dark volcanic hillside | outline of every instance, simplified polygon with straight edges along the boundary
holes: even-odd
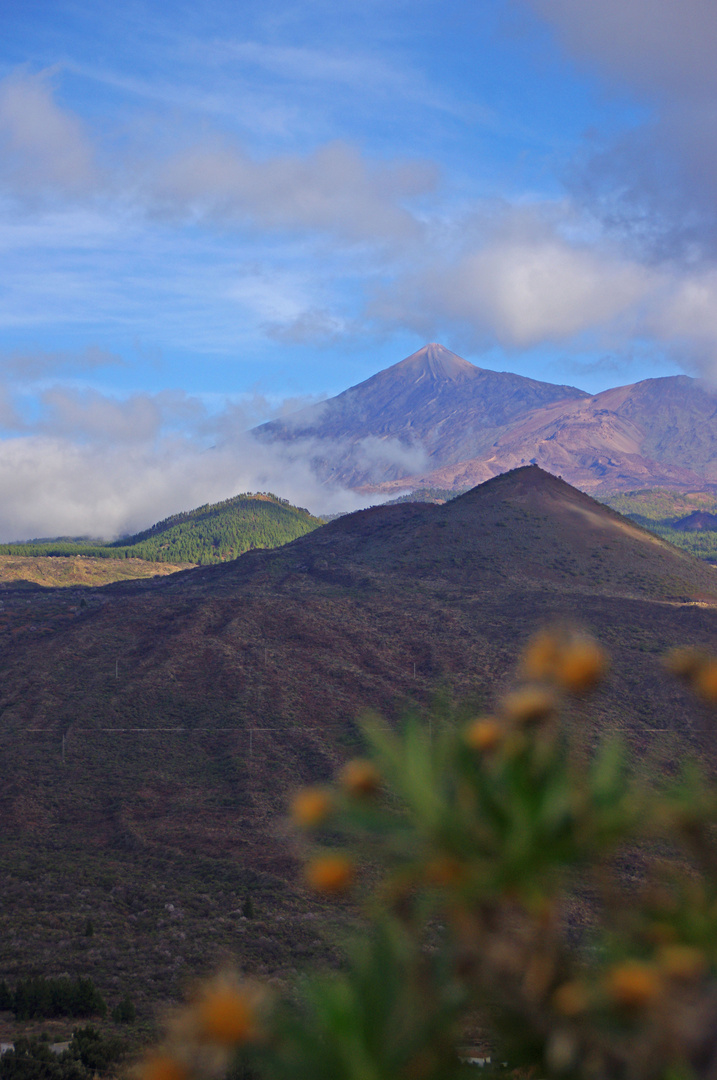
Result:
[[[324,778],[357,744],[356,716],[366,707],[379,709],[392,724],[408,705],[421,713],[437,692],[489,702],[510,676],[518,649],[535,627],[555,618],[576,619],[600,638],[614,656],[612,673],[589,715],[575,715],[586,740],[599,728],[621,727],[638,758],[703,745],[701,712],[682,687],[664,678],[658,656],[670,645],[707,643],[714,639],[717,573],[551,476],[532,466],[506,474],[442,506],[406,504],[370,509],[337,520],[276,551],[254,551],[231,563],[183,572],[160,581],[125,583],[95,590],[84,608],[67,611],[67,593],[4,589],[0,631],[0,727],[4,776],[0,788],[1,844],[0,872],[6,903],[0,927],[0,969],[10,976],[30,966],[94,975],[108,994],[125,989],[141,965],[148,996],[175,993],[182,978],[231,947],[248,969],[276,968],[322,950],[320,931],[301,920],[307,903],[293,885],[294,865],[282,822],[288,793],[299,783]],[[250,888],[265,919],[249,933],[236,917]],[[78,949],[74,930],[91,911],[96,937]]]
[[[320,477],[354,487],[409,475],[421,468],[429,470],[456,463],[488,450],[494,440],[523,414],[558,400],[581,399],[587,395],[573,387],[557,386],[512,374],[480,369],[437,343],[431,343],[407,358],[325,402],[303,410],[286,419],[273,421],[255,430],[260,438],[286,441],[307,440]]]

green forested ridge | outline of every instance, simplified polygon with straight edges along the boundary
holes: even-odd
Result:
[[[17,1019],[26,1020],[36,1017],[42,1018],[60,1016],[82,1017],[94,1015],[105,1016],[107,1007],[91,978],[79,977],[73,980],[66,976],[51,978],[37,976],[19,980],[13,993],[5,981],[0,982],[0,1008],[14,1011]]]
[[[663,489],[644,489],[605,497],[600,500],[618,512],[696,557],[712,562],[717,562],[717,531],[706,530],[691,532],[685,532],[674,527],[675,523],[698,510],[717,513],[717,490],[688,493],[681,493]]]
[[[109,543],[71,538],[32,541],[0,545],[0,554],[32,556],[83,556],[114,558],[136,558],[157,562],[209,564],[233,559],[249,549],[276,547],[295,539],[322,524],[322,519],[313,516],[307,511],[269,493],[245,493],[216,504],[207,504],[193,510],[174,515],[135,535]]]

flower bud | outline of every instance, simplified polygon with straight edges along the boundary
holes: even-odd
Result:
[[[196,1015],[200,1036],[204,1040],[226,1046],[238,1045],[252,1041],[257,1037],[258,1029],[256,1010],[256,995],[247,988],[217,983],[206,987],[196,1007]]]
[[[295,795],[291,807],[291,816],[295,823],[304,828],[313,828],[324,823],[331,814],[334,808],[333,801],[329,793],[321,788],[307,788],[301,790]]]
[[[503,740],[504,734],[503,725],[498,721],[489,717],[478,718],[467,725],[463,733],[465,743],[472,749],[484,753],[489,753],[497,748]]]
[[[615,967],[607,974],[606,987],[608,995],[616,1005],[632,1010],[644,1008],[652,1003],[662,992],[662,982],[659,972],[648,964],[637,961],[628,961]]]
[[[159,1053],[151,1056],[141,1063],[138,1070],[139,1080],[188,1080],[188,1070],[185,1065],[168,1054]]]
[[[355,797],[365,797],[375,794],[380,787],[381,779],[379,772],[372,762],[364,759],[353,759],[346,764],[339,775],[339,780],[342,787],[347,793]]]
[[[510,693],[503,699],[502,708],[505,715],[508,719],[520,725],[528,725],[541,722],[548,719],[554,715],[556,710],[555,698],[551,692],[540,686],[524,686]]]
[[[326,855],[317,857],[310,861],[305,869],[305,878],[308,885],[316,892],[331,895],[337,895],[347,892],[352,885],[355,877],[355,866],[345,855]]]

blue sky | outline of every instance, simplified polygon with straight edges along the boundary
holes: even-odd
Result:
[[[716,11],[711,0],[368,0],[362,2],[210,0],[202,4],[153,0],[4,0],[0,22],[0,538],[87,532],[111,535],[141,527],[169,513],[244,490],[269,489],[320,510],[352,505],[352,495],[319,488],[304,460],[261,457],[244,431],[258,421],[312,399],[341,391],[435,339],[479,365],[595,390],[681,370],[714,379],[717,332],[717,138]]]

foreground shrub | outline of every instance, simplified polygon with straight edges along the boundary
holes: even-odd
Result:
[[[339,974],[318,975],[285,999],[232,975],[203,986],[196,1000],[173,1019],[164,1044],[142,1065],[143,1080],[187,1080],[224,1074],[280,1080],[446,1080],[466,1074],[458,1049],[478,1017],[491,1017],[501,1061],[531,1067],[537,1076],[627,1080],[686,1080],[717,1075],[717,791],[694,764],[639,780],[628,768],[624,748],[614,735],[592,741],[562,721],[567,701],[589,694],[606,672],[607,660],[597,644],[582,634],[549,631],[531,640],[521,661],[523,681],[504,697],[493,714],[431,727],[414,719],[400,735],[375,722],[364,726],[370,754],[344,768],[333,787],[303,791],[292,804],[294,823],[307,842],[305,882],[325,898],[349,896],[364,903],[367,929]],[[687,680],[708,706],[717,703],[717,662],[703,653],[683,650],[668,659],[673,673]]]

